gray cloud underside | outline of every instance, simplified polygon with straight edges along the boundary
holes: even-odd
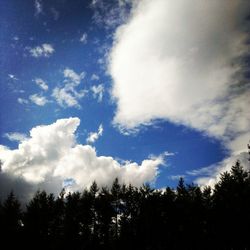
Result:
[[[122,183],[130,183],[134,185],[139,186],[146,182],[150,182],[154,181],[158,174],[158,169],[164,162],[165,154],[155,157],[150,157],[142,161],[140,165],[134,162],[126,162],[122,164],[110,156],[98,156],[94,147],[87,145],[77,144],[75,132],[81,121],[77,118],[70,118],[66,119],[61,119],[52,124],[44,126],[37,126],[30,131],[30,137],[20,142],[17,149],[10,149],[4,146],[0,145],[0,159],[2,163],[0,178],[1,178],[2,193],[12,189],[24,197],[29,195],[39,188],[44,189],[50,192],[57,193],[63,188],[63,183],[68,179],[73,180],[73,184],[67,187],[68,190],[80,190],[85,187],[89,187],[94,180],[101,186],[109,186],[117,176]],[[99,129],[99,134],[103,132],[101,126]]]

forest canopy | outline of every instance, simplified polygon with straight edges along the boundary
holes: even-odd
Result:
[[[39,190],[23,209],[13,191],[0,205],[0,223],[2,239],[2,244],[7,244],[8,249],[14,249],[16,245],[22,249],[153,249],[226,249],[250,249],[249,231],[250,217],[250,173],[244,170],[239,161],[229,171],[222,174],[217,184],[212,188],[208,186],[202,188],[193,184],[186,184],[182,177],[175,189],[168,187],[160,190],[154,189],[147,184],[139,188],[129,185],[122,185],[116,178],[111,188],[100,187],[94,182],[91,187],[80,192],[66,193],[63,189],[58,197]]]

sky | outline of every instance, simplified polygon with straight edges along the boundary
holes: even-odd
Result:
[[[146,0],[3,0],[0,4],[0,66],[0,158],[1,162],[0,191],[2,197],[12,189],[22,198],[30,197],[37,189],[44,189],[49,192],[58,193],[63,188],[72,192],[89,186],[94,180],[101,186],[110,186],[116,177],[123,183],[139,186],[146,182],[157,188],[174,187],[183,176],[187,183],[195,183],[199,185],[214,185],[221,173],[227,170],[239,159],[245,169],[249,168],[247,148],[250,137],[250,103],[249,40],[250,2],[243,0]]]

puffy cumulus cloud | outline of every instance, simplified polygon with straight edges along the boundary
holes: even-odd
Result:
[[[141,165],[134,163],[129,163],[122,165],[115,160],[111,157],[101,156],[98,157],[94,148],[88,145],[78,145],[72,149],[71,154],[66,157],[62,158],[60,162],[60,168],[55,169],[54,176],[65,177],[63,178],[69,177],[75,181],[75,185],[71,188],[74,190],[78,189],[83,186],[90,186],[94,180],[101,186],[110,186],[114,178],[118,177],[122,183],[131,183],[137,186],[141,185],[145,182],[152,181],[156,178],[158,170],[159,165],[163,163],[163,158],[159,157],[154,159],[149,159],[142,161]],[[74,168],[71,168],[69,164],[74,160],[75,162]]]
[[[12,176],[2,172],[0,172],[0,195],[1,199],[5,199],[10,192],[13,191],[20,201],[24,202],[24,203],[31,198],[31,194],[35,192],[36,191],[31,184],[28,183],[24,180],[20,178],[16,178]]]
[[[83,90],[77,91],[76,87],[77,88],[82,80],[83,80],[85,76],[85,72],[81,72],[80,74],[77,74],[74,70],[67,68],[63,71],[64,77],[64,86],[54,88],[53,91],[52,95],[56,100],[59,105],[63,107],[72,107],[81,108],[80,103],[79,105],[79,100],[84,97],[87,91]]]
[[[46,82],[42,79],[41,78],[37,78],[34,80],[35,82],[42,90],[47,91],[49,87],[48,86]]]
[[[48,103],[48,101],[46,97],[41,95],[35,94],[31,95],[30,94],[29,98],[33,103],[39,106],[43,106]]]
[[[243,110],[242,103],[246,106],[250,91],[246,90],[242,93],[231,93],[233,87],[237,88],[237,81],[232,78],[238,69],[232,65],[233,60],[241,55],[247,49],[243,46],[244,34],[240,26],[248,13],[250,4],[245,1],[201,1],[197,0],[190,5],[190,1],[178,0],[173,3],[169,1],[159,0],[154,1],[144,0],[132,12],[132,16],[129,22],[117,29],[113,48],[110,55],[110,72],[114,82],[112,92],[118,106],[114,122],[130,128],[149,122],[156,118],[161,118],[188,125],[198,129],[204,130],[216,135],[223,135],[232,125],[235,112],[239,117]],[[244,129],[242,124],[240,131]],[[245,123],[250,124],[248,119]]]
[[[97,140],[98,140],[101,135],[102,137],[103,132],[103,128],[102,124],[100,124],[97,132],[91,132],[89,133],[87,138],[86,141],[88,143],[93,143]]]
[[[130,183],[136,185],[140,185],[146,182],[153,181],[157,175],[159,166],[164,163],[164,159],[165,155],[161,155],[157,157],[151,157],[143,161],[140,165],[136,163],[128,162],[121,164],[112,157],[104,156],[98,156],[95,149],[89,145],[85,145],[77,144],[75,132],[80,123],[79,118],[70,118],[66,119],[61,119],[50,125],[36,127],[31,129],[29,138],[20,142],[18,148],[12,150],[4,146],[0,146],[0,155],[2,174],[11,178],[20,180],[36,188],[41,187],[54,192],[59,191],[67,180],[71,180],[72,186],[66,187],[71,190],[74,190],[90,186],[94,180],[100,185],[110,185],[117,176],[121,182]]]
[[[38,46],[31,48],[27,48],[29,51],[31,56],[36,58],[43,57],[50,57],[54,52],[55,51],[52,45],[50,44],[45,43],[40,46]]]
[[[200,1],[200,0],[189,1],[183,0],[172,1],[158,0],[142,0],[133,6],[130,17],[126,23],[117,28],[114,37],[114,43],[110,52],[109,71],[113,79],[112,97],[117,101],[117,108],[113,123],[123,129],[134,129],[143,124],[150,124],[156,119],[165,119],[174,123],[186,125],[218,139],[232,152],[242,152],[250,137],[250,85],[248,76],[249,46],[249,20],[250,2],[242,0]]]

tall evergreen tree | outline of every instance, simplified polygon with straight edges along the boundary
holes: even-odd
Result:
[[[106,187],[100,188],[94,182],[89,189],[85,189],[81,192],[73,192],[66,195],[64,190],[57,198],[43,191],[38,191],[27,205],[26,209],[22,213],[20,204],[12,192],[0,206],[0,223],[2,242],[8,244],[8,249],[16,249],[15,242],[23,249],[35,249],[64,250],[68,249],[83,250],[141,249],[154,250],[177,250],[181,249],[194,250],[208,250],[212,249],[225,250],[231,249],[238,250],[250,249],[249,231],[250,217],[250,173],[244,169],[238,160],[230,171],[223,173],[213,189],[209,187],[200,187],[193,184],[187,186],[182,178],[181,178],[175,190],[168,187],[164,190],[156,190],[147,185],[138,188],[131,185],[121,185],[116,178],[110,189]]]
[[[21,205],[17,198],[15,196],[12,190],[4,202],[1,209],[2,220],[2,224],[1,229],[2,227],[1,233],[3,241],[2,244],[6,244],[8,245],[10,249],[15,247],[16,242],[22,240],[22,230],[23,225],[22,218]],[[15,239],[15,241],[9,241],[10,238]]]

